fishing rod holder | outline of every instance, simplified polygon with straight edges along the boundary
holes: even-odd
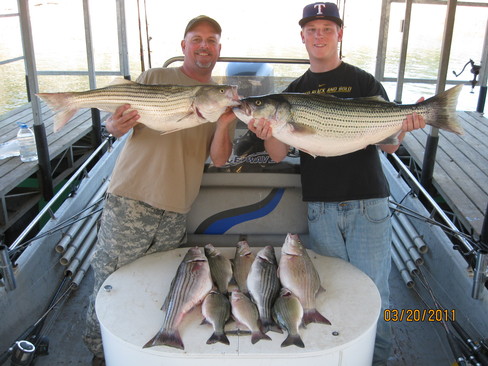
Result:
[[[473,285],[472,290],[472,295],[471,295],[473,299],[479,299],[483,290],[488,279],[488,251],[484,250],[479,250],[476,255],[476,259],[474,271]]]
[[[13,270],[12,262],[9,257],[8,252],[8,247],[0,243],[0,271],[3,277],[3,281],[6,291],[12,291],[16,288],[16,284],[15,277]]]

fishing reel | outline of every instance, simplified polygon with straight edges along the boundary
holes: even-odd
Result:
[[[482,65],[476,65],[473,60],[470,59],[464,66],[461,72],[457,73],[453,70],[453,74],[457,77],[461,75],[464,71],[468,64],[471,64],[471,73],[474,74],[473,79],[471,83],[472,88],[470,93],[474,93],[474,87],[476,86],[477,82],[477,78],[480,72],[481,66]]]
[[[10,359],[10,366],[29,366],[34,364],[36,357],[41,356],[48,355],[49,341],[47,337],[42,337],[37,340],[36,337],[31,337],[31,341],[27,340],[21,340],[16,342],[13,346],[11,350],[12,355]]]

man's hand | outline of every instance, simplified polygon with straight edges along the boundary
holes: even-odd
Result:
[[[115,137],[118,138],[125,134],[137,124],[140,116],[136,110],[125,113],[131,106],[128,104],[124,104],[116,109],[112,116],[107,119],[106,124],[107,131]]]
[[[406,133],[417,129],[424,128],[426,125],[424,117],[416,113],[413,113],[406,116],[402,124],[402,128],[400,134],[398,135],[398,139],[401,144],[404,138]],[[399,144],[397,145],[380,145],[380,148],[387,153],[393,154],[398,148]],[[416,102],[419,103],[425,99],[422,97]]]
[[[263,118],[256,120],[257,119],[252,119],[248,124],[248,128],[251,132],[255,133],[257,137],[263,140],[267,140],[271,138],[272,138],[272,128],[269,120]]]

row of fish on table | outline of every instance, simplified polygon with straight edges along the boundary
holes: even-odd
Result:
[[[225,331],[225,325],[233,318],[243,334],[250,331],[252,345],[261,340],[271,340],[268,331],[282,332],[286,331],[288,335],[281,345],[283,347],[293,345],[305,347],[300,335],[300,327],[313,323],[331,324],[316,308],[316,296],[323,291],[319,275],[305,248],[297,235],[288,234],[281,248],[281,256],[278,263],[273,246],[266,246],[254,254],[246,240],[238,242],[233,260],[226,257],[211,244],[205,245],[203,253],[200,247],[191,247],[179,265],[162,308],[165,312],[163,324],[158,333],[144,345],[144,348],[161,345],[184,349],[184,345],[178,329],[183,319],[189,312],[200,304],[204,322],[212,325],[214,331],[206,343],[211,344],[218,342],[229,345],[230,343]]]
[[[403,121],[408,114],[417,113],[425,118],[426,123],[434,127],[459,134],[463,134],[463,129],[459,122],[456,111],[457,101],[462,88],[461,84],[419,103],[402,105],[387,101],[380,97],[342,99],[325,94],[282,93],[240,98],[236,86],[226,85],[203,85],[189,86],[167,85],[144,85],[122,79],[107,87],[81,92],[49,93],[36,94],[42,99],[57,113],[54,119],[54,131],[61,129],[75,114],[80,108],[96,108],[112,113],[121,105],[128,103],[132,106],[126,113],[132,110],[137,110],[140,116],[139,122],[164,134],[210,122],[216,122],[225,111],[232,108],[236,116],[246,124],[254,119],[267,118],[271,123],[273,136],[283,142],[313,156],[338,156],[362,149],[369,145],[380,144],[398,144]]]

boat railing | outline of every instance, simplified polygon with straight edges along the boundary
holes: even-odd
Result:
[[[47,203],[43,208],[22,232],[12,244],[9,248],[9,252],[13,252],[21,244],[27,236],[41,221],[48,212],[51,218],[55,217],[52,209],[54,205],[58,203],[68,190],[72,187],[74,181],[84,174],[88,166],[94,162],[102,151],[111,144],[112,137],[107,137],[87,159],[70,178],[59,190],[53,198],[47,202]]]

